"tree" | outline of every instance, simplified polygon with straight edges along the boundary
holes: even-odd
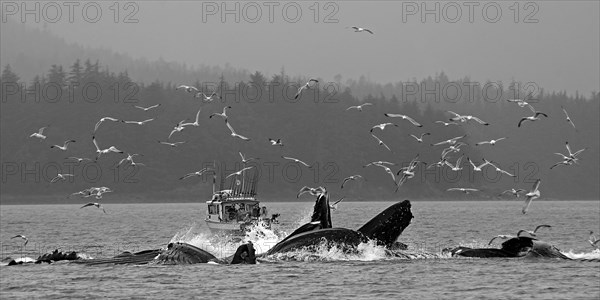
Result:
[[[13,72],[11,67],[10,64],[7,64],[3,70],[2,73],[1,78],[2,82],[9,82],[18,83],[20,79],[20,78],[17,74]]]

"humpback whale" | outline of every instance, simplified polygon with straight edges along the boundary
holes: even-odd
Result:
[[[267,251],[266,256],[271,255],[316,246],[325,242],[340,245],[350,251],[356,248],[358,244],[372,240],[378,245],[391,249],[399,245],[396,241],[399,236],[410,223],[413,217],[410,209],[412,204],[407,200],[394,204],[377,215],[357,230],[342,228],[332,228],[329,201],[329,196],[326,191],[317,196],[312,217],[310,222],[302,226]]]
[[[449,251],[452,256],[487,258],[498,257],[503,257],[516,258],[520,257],[557,258],[570,260],[570,258],[561,253],[559,249],[552,245],[546,242],[538,240],[532,237],[526,237],[522,236],[512,238],[502,243],[500,249],[496,248],[479,248],[457,247],[451,250],[445,249],[444,253]]]

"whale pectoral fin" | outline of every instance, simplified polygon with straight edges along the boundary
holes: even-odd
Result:
[[[405,200],[389,207],[362,226],[358,231],[365,235],[369,239],[377,241],[377,243],[385,246],[389,248],[393,246],[394,243],[406,227],[409,226],[413,216],[411,210],[411,205],[409,200]]]
[[[256,264],[256,259],[255,250],[252,243],[250,242],[246,244],[244,244],[239,246],[232,258],[231,260],[231,264]]]
[[[170,243],[167,250],[163,252],[156,258],[156,262],[162,264],[189,264],[206,263],[210,261],[219,261],[216,257],[208,252],[195,246],[185,243]]]

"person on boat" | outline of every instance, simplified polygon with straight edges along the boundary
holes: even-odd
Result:
[[[269,219],[268,215],[268,211],[266,206],[264,206],[261,208],[260,215],[262,219]]]
[[[251,215],[250,212],[247,212],[245,215],[245,216],[243,220],[244,223],[248,223],[252,221]]]

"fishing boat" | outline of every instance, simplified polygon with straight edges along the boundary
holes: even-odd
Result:
[[[211,231],[232,234],[243,234],[250,227],[260,223],[266,228],[270,228],[273,223],[277,223],[277,218],[279,214],[269,216],[266,206],[261,207],[260,202],[256,197],[257,193],[258,171],[247,171],[240,175],[232,176],[229,181],[222,177],[219,184],[219,188],[216,187],[216,175],[213,175],[213,194],[211,200],[206,201],[207,207],[207,215],[205,220],[207,225]]]

